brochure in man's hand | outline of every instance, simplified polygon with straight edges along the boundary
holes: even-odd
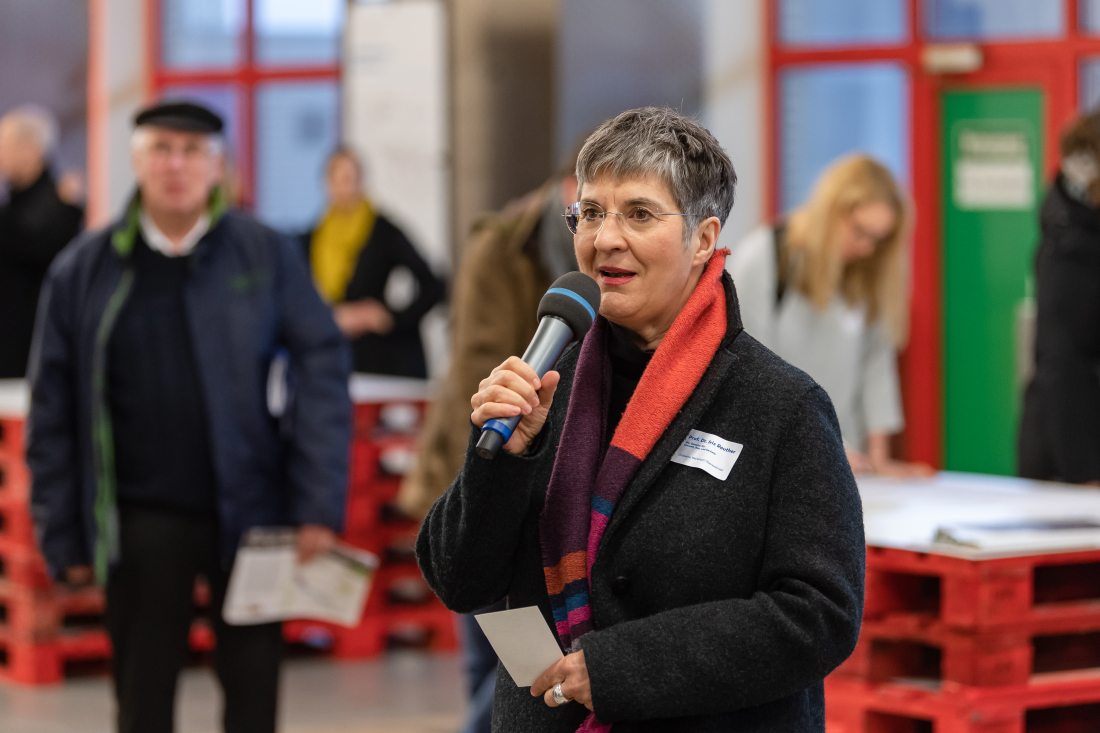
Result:
[[[226,622],[232,625],[250,625],[292,619],[315,619],[352,627],[359,622],[378,560],[373,554],[341,544],[303,564],[297,562],[294,529],[285,527],[267,527],[251,529],[242,540],[233,568],[222,613]]]

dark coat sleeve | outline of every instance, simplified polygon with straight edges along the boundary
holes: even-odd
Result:
[[[393,270],[400,266],[406,267],[413,275],[417,283],[417,296],[406,309],[394,313],[394,332],[415,331],[424,315],[444,298],[444,286],[402,231],[386,219],[380,216],[361,254],[351,281],[348,283],[346,300],[350,301],[371,298],[384,302],[385,285]]]
[[[41,549],[51,573],[59,578],[68,567],[91,564],[83,528],[79,470],[82,464],[77,451],[77,408],[74,319],[72,270],[63,257],[55,261],[47,277],[40,300],[28,375],[31,391],[31,406],[28,418],[27,459],[32,478],[32,512]]]
[[[1063,480],[1074,482],[1100,480],[1100,247],[1094,231],[1066,228],[1041,254],[1037,270],[1038,318],[1036,334],[1039,358],[1037,374],[1043,397],[1044,431]]]
[[[764,554],[756,593],[752,597],[688,605],[589,633],[581,638],[596,711],[600,721],[641,720],[728,712],[784,698],[819,681],[852,653],[861,623],[865,556],[861,503],[843,448],[838,425],[829,397],[816,384],[805,396],[791,420],[777,452],[770,491]]]
[[[302,258],[299,245],[289,238],[279,237],[280,277],[278,292],[282,317],[281,339],[290,354],[292,368],[296,376],[293,427],[287,470],[292,493],[291,510],[295,522],[319,524],[338,530],[342,528],[348,473],[348,448],[351,436],[351,405],[348,391],[351,363],[349,347],[334,322],[330,310],[322,301],[311,280]]]
[[[534,487],[547,485],[552,467],[554,450],[548,446],[545,437],[552,432],[553,412],[536,439],[533,452],[520,457],[502,450],[493,461],[479,457],[474,450],[480,431],[472,428],[465,464],[450,487],[431,509],[420,530],[416,547],[418,561],[428,584],[450,610],[462,613],[470,613],[496,602],[507,595],[515,573],[514,563],[525,525],[536,520],[542,504],[534,501]]]

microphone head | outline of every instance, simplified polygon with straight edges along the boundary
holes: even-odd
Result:
[[[596,315],[599,311],[601,295],[599,286],[595,280],[580,272],[570,272],[557,279],[543,297],[540,302],[537,314],[539,321],[545,316],[554,316],[564,321],[571,328],[575,340],[581,340],[590,328]]]

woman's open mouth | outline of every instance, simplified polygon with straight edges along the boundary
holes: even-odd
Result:
[[[636,273],[621,268],[609,267],[603,267],[598,270],[600,283],[613,286],[626,284],[636,277]]]

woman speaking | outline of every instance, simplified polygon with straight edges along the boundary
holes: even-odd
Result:
[[[860,502],[829,397],[808,376],[779,359],[742,330],[734,287],[714,246],[733,202],[736,178],[731,162],[707,129],[670,109],[644,108],[623,113],[593,132],[577,159],[578,201],[565,210],[581,270],[598,281],[602,297],[599,315],[579,347],[571,347],[541,380],[516,356],[497,367],[472,398],[472,423],[522,415],[517,428],[494,461],[479,457],[474,449],[480,430],[473,430],[464,468],[424,522],[417,544],[420,565],[430,585],[451,609],[469,613],[507,596],[509,607],[538,606],[567,653],[528,689],[519,688],[499,666],[493,730],[522,732],[637,731],[824,731],[823,678],[850,654],[858,634],[862,607],[864,551]]]

